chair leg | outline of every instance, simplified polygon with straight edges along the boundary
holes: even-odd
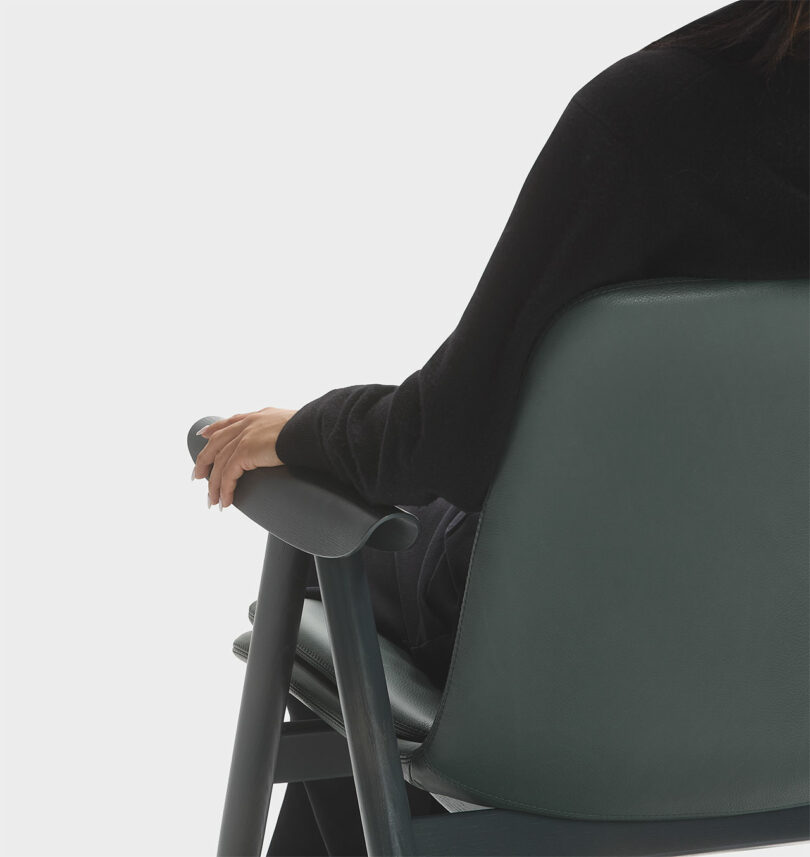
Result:
[[[359,551],[349,556],[336,559],[316,558],[316,566],[332,652],[336,679],[368,855],[415,855],[415,844],[409,804],[399,754],[370,595]]]
[[[267,544],[251,638],[217,852],[220,857],[242,857],[261,854],[268,814],[285,708],[296,648],[305,591],[307,570],[311,567],[308,555],[269,534]]]

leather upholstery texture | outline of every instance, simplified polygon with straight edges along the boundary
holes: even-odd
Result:
[[[753,813],[808,803],[809,602],[808,597],[808,460],[810,373],[808,346],[808,282],[665,279],[594,290],[564,311],[534,348],[505,454],[486,498],[475,541],[448,681],[431,732],[404,762],[408,780],[428,790],[501,808],[580,819],[669,819]]]
[[[342,735],[346,735],[337,687],[325,615],[321,601],[305,598],[290,685],[290,692]],[[440,692],[414,664],[410,654],[382,636],[378,635],[400,756],[404,764],[403,775],[408,771],[406,760],[420,746],[433,722],[440,698]],[[433,797],[451,812],[478,810],[490,807],[433,792]],[[252,631],[246,631],[233,642],[233,653],[246,662]],[[254,601],[248,608],[249,620],[253,622],[256,606]]]
[[[316,599],[304,599],[302,614],[291,682],[291,692],[345,736],[327,627],[322,602]],[[414,663],[409,653],[382,636],[378,636],[397,738],[402,739],[402,750],[412,751],[415,743],[423,740],[432,724],[442,693]],[[247,631],[234,641],[234,653],[244,661],[247,657],[251,632]],[[249,606],[249,618],[252,623],[255,613],[255,602]]]

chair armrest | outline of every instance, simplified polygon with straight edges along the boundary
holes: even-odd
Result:
[[[365,545],[378,549],[391,551],[407,549],[415,542],[419,532],[419,518],[396,506],[380,506],[369,504],[353,489],[320,472],[305,468],[283,465],[244,472],[238,480],[232,504],[252,520],[283,541],[309,554],[327,558],[338,558],[350,555]],[[219,421],[220,417],[207,416],[197,421],[189,431],[187,441],[189,451],[194,462],[208,441],[195,434],[201,427]]]

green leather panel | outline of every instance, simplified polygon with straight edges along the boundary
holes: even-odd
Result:
[[[316,599],[304,599],[296,653],[291,680],[292,694],[308,705],[345,736],[327,627],[322,602]],[[401,750],[412,750],[417,742],[422,742],[432,723],[442,694],[414,663],[409,653],[382,636],[378,636],[395,728],[398,737],[403,739]],[[247,660],[251,632],[247,631],[234,641],[233,652],[242,659]],[[251,622],[255,613],[255,603],[248,608]]]
[[[657,280],[594,291],[562,313],[534,349],[505,456],[488,494],[479,524],[448,683],[429,737],[408,757],[408,779],[428,790],[497,807],[576,818],[640,820],[740,814],[808,803],[810,631],[808,624],[808,441],[809,437],[808,281],[735,283],[721,280]]]

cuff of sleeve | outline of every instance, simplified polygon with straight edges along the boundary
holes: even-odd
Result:
[[[325,472],[331,472],[330,462],[324,451],[321,441],[317,404],[317,399],[303,406],[286,422],[276,440],[276,454],[283,464],[308,467]]]

